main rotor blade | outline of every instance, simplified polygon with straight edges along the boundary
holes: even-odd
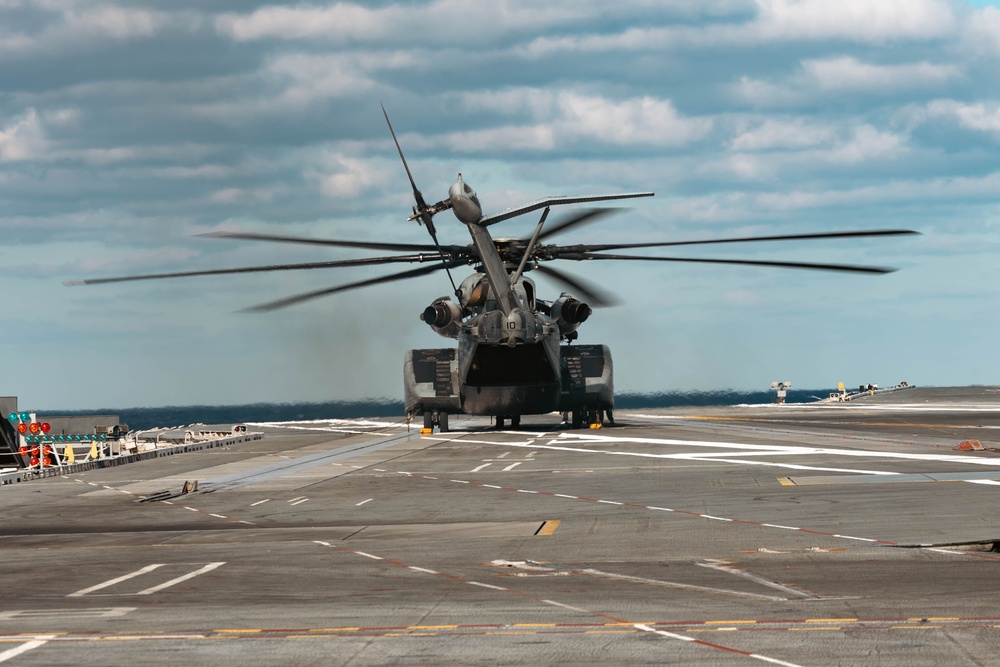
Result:
[[[373,249],[377,250],[406,252],[437,251],[437,246],[430,244],[409,244],[337,240],[263,234],[218,231],[199,234],[194,235],[198,237],[209,238],[226,238],[246,240],[254,240],[300,244],[355,248]],[[469,246],[441,246],[445,252],[456,252]]]
[[[545,265],[538,265],[534,270],[544,274],[571,290],[590,305],[596,307],[614,306],[620,303],[619,299],[609,292],[578,277]]]
[[[338,286],[304,293],[244,309],[238,312],[268,312],[300,303],[316,298],[353,289],[425,275],[444,269],[449,269],[465,264],[466,260],[450,260],[452,261],[432,265],[397,273]]]
[[[551,206],[559,205],[628,199],[654,196],[653,192],[637,192],[635,193],[623,193],[602,195],[560,196],[549,197],[482,217],[477,224],[484,227],[525,214],[532,211]]]
[[[562,255],[559,259],[584,260],[629,260],[719,264],[775,267],[840,272],[875,274],[885,274],[897,271],[897,268],[852,265],[774,261],[737,260],[698,258],[657,257],[619,255],[606,255],[584,252],[572,256]]]
[[[436,262],[440,257],[435,254],[429,255],[409,255],[304,263],[231,268],[155,274],[147,274],[68,281],[63,282],[66,286],[91,285],[146,280],[177,278],[200,276],[293,270],[301,270],[376,265],[406,262]]]
[[[417,207],[415,213],[427,229],[442,259],[442,265],[446,270],[449,280],[456,295],[458,291],[453,278],[447,265],[447,258],[438,240],[433,222],[433,216],[434,212],[429,210],[422,194],[417,187],[390,122],[384,106],[380,103],[384,116],[411,185]]]
[[[401,149],[400,145],[389,120],[385,107],[380,103],[384,116],[402,162],[412,188],[413,192],[418,208],[422,210],[426,208],[426,204],[421,193],[417,187]]]
[[[620,244],[597,244],[566,246],[555,246],[547,249],[556,259],[562,251],[571,253],[643,248],[729,243],[798,240],[894,236],[909,235],[917,235],[921,233],[911,230],[897,229],[871,230],[783,235],[686,241]]]
[[[539,235],[538,242],[547,238],[561,233],[571,228],[594,222],[603,217],[609,216],[614,213],[623,211],[625,209],[601,208],[594,208],[590,209],[585,209],[572,216],[552,225]]]

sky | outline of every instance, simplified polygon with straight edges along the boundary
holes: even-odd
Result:
[[[867,264],[900,269],[883,276],[685,263],[564,261],[555,265],[617,293],[623,304],[597,310],[580,329],[580,342],[610,345],[618,393],[763,388],[780,379],[802,389],[900,382],[937,386],[1000,383],[995,333],[1000,329],[1000,11],[994,3],[953,0],[598,0],[281,3],[213,0],[0,0],[0,278],[6,306],[0,311],[1,395],[17,395],[25,410],[401,398],[404,350],[452,345],[418,320],[424,307],[452,291],[443,273],[354,291],[263,314],[237,312],[261,302],[400,270],[399,265],[66,287],[64,281],[130,274],[345,259],[377,252],[194,237],[218,230],[357,240],[428,243],[426,230],[407,220],[413,196],[379,107],[384,103],[418,186],[430,202],[445,198],[457,172],[477,191],[487,213],[548,195],[651,191],[657,196],[628,203],[618,214],[552,239],[568,244],[672,241],[849,230],[912,229],[920,236],[726,245],[646,251],[650,255]],[[442,243],[469,243],[468,231],[448,211],[435,218]],[[493,236],[528,237],[538,219],[534,214],[492,226]],[[562,289],[538,275],[539,296],[554,299]]]

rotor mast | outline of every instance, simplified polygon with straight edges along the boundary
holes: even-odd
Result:
[[[468,228],[477,251],[482,262],[483,268],[492,290],[505,317],[515,310],[522,307],[513,288],[504,263],[491,236],[486,228],[476,224],[467,224]]]

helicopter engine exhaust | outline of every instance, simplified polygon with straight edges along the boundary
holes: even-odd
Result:
[[[580,324],[587,320],[592,313],[592,309],[586,304],[571,298],[563,306],[561,310],[564,320],[571,324]]]
[[[550,307],[549,314],[557,323],[563,336],[575,331],[581,324],[587,320],[592,313],[592,309],[587,304],[582,302],[570,295],[563,293]]]
[[[462,312],[460,306],[452,301],[447,297],[441,297],[426,308],[420,316],[421,320],[428,324],[435,332],[444,337],[457,338],[459,332]]]

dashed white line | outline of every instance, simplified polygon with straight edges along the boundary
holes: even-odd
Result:
[[[225,564],[225,562],[210,563],[195,571],[168,581],[153,587],[144,590],[137,593],[137,595],[148,595],[208,572],[217,568]]]
[[[223,519],[228,518],[223,515],[217,514],[216,514],[213,513],[208,515],[214,517],[218,518],[223,518]]]
[[[619,505],[623,505],[625,503],[620,502],[604,500],[597,500],[597,502],[607,504]]]
[[[586,613],[591,613],[586,610],[576,607],[550,600],[544,599],[541,602],[563,608],[579,612]]]
[[[521,461],[518,461],[502,469],[502,471],[509,471],[511,470],[522,463]]]
[[[369,498],[356,504],[356,506],[361,506],[373,500],[373,498]]]
[[[136,577],[164,566],[164,564],[152,564],[131,573],[117,577],[93,586],[71,593],[66,597],[81,597],[89,593],[109,587],[126,580]]]
[[[268,498],[256,502],[251,504],[250,506],[253,507],[260,505],[264,503],[269,502],[270,498]]]
[[[451,482],[467,484],[469,484],[469,482],[464,480],[458,480],[452,479]]]
[[[690,642],[696,641],[694,637],[676,634],[661,630],[656,629],[643,624],[634,624],[633,627],[642,631],[656,634],[670,638]]]
[[[786,662],[758,654],[750,654],[749,657],[773,664],[779,665],[783,667],[801,667],[795,663]]]
[[[365,557],[376,560],[383,560],[383,558],[381,557],[364,552],[358,551],[354,551],[355,554]]]
[[[509,589],[503,587],[474,581],[467,581],[468,584],[490,589],[497,590],[505,591]]]
[[[0,662],[4,662],[21,654],[44,645],[47,641],[56,637],[56,635],[38,635],[35,639],[0,653]]]
[[[439,574],[439,572],[432,570],[415,566],[408,566],[409,569],[420,572],[431,574]]]
[[[306,498],[302,498],[292,502],[294,501],[289,501],[289,504],[293,506],[306,502],[310,499]]]
[[[538,494],[538,491],[519,489],[518,488],[517,492],[533,494]]]

